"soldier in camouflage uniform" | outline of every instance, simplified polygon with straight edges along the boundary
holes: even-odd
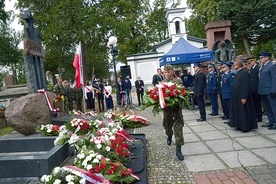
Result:
[[[183,160],[184,158],[181,151],[181,146],[184,145],[183,130],[184,122],[182,113],[182,109],[178,106],[174,106],[176,107],[167,107],[163,109],[163,126],[168,137],[167,140],[167,144],[171,146],[172,140],[172,135],[174,134],[176,142],[176,154],[179,160]],[[179,84],[182,84],[182,81],[176,78],[175,78],[173,69],[171,65],[170,64],[166,64],[164,68],[164,73],[165,77],[163,81],[164,82],[171,82]]]
[[[73,110],[73,104],[74,94],[73,90],[70,86],[69,82],[66,80],[65,79],[62,83],[64,88],[64,111],[68,113],[68,112]]]
[[[59,96],[64,95],[64,88],[62,82],[62,78],[61,77],[57,77],[57,83],[54,87],[54,93],[57,93],[55,94]]]
[[[82,107],[83,93],[82,88],[80,88],[78,89],[75,84],[73,91],[74,90],[75,101],[76,105],[76,109],[82,111]]]

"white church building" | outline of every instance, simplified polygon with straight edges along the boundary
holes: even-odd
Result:
[[[167,10],[165,18],[167,19],[169,36],[170,38],[164,41],[153,46],[153,50],[152,52],[127,55],[126,57],[127,63],[130,67],[131,77],[131,82],[133,86],[136,80],[139,75],[144,82],[146,86],[152,83],[152,79],[153,75],[157,73],[157,69],[160,68],[159,59],[171,49],[181,36],[189,43],[194,46],[198,48],[204,48],[203,43],[207,40],[189,36],[187,35],[185,26],[184,15],[186,8],[177,8],[175,9],[171,9]]]

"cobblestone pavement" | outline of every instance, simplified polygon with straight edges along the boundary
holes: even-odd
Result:
[[[176,156],[176,147],[173,143],[170,147],[166,143],[166,136],[162,124],[162,112],[154,116],[150,108],[143,111],[139,111],[139,107],[134,107],[131,111],[146,118],[150,121],[150,126],[135,129],[134,133],[141,133],[145,134],[147,141],[147,161],[148,183],[152,184],[159,183],[188,183],[207,184],[232,183],[240,184],[245,183],[276,184],[276,131],[261,127],[262,123],[259,124],[259,128],[247,133],[243,133],[228,126],[217,116],[213,117],[207,116],[207,122],[196,122],[199,113],[198,110],[183,110],[185,124],[184,129],[184,136],[185,144],[182,148],[182,152],[184,156],[184,161],[179,161]],[[209,107],[207,107],[207,114],[210,113]],[[267,122],[266,117],[263,122]]]
[[[179,183],[184,184],[251,184],[255,183],[262,184],[276,184],[276,131],[261,127],[263,123],[267,122],[266,117],[262,123],[259,123],[259,128],[247,133],[243,133],[228,126],[217,116],[213,117],[207,116],[207,122],[197,122],[198,114],[198,110],[183,110],[185,124],[184,129],[184,136],[185,144],[182,148],[182,152],[184,156],[184,161],[179,161],[176,156],[176,147],[173,140],[171,147],[166,144],[166,136],[162,124],[162,112],[154,116],[149,108],[143,111],[137,106],[134,99],[134,108],[130,109],[134,114],[140,115],[146,118],[150,121],[150,125],[145,127],[134,129],[134,133],[141,134],[145,134],[146,138],[147,152],[147,179],[149,184],[175,184]],[[24,183],[36,183],[37,178],[30,179]],[[210,113],[210,107],[207,107],[207,114]]]

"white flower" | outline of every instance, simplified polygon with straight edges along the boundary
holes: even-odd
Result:
[[[49,133],[53,131],[51,129],[47,129],[48,134]]]
[[[86,184],[86,180],[84,179],[82,179],[78,182],[81,184]]]
[[[60,184],[61,182],[61,180],[57,179],[56,179],[53,184]]]
[[[105,149],[107,149],[105,150],[109,152],[111,149],[108,145]]]
[[[97,155],[96,158],[100,160],[103,156],[101,155]]]
[[[68,174],[65,178],[68,183],[69,183],[69,182],[74,180],[74,176],[69,174],[69,176]]]
[[[98,149],[102,148],[102,145],[100,144],[96,144],[96,146]]]
[[[50,175],[43,175],[40,180],[40,181],[45,183],[50,181]]]
[[[85,158],[85,154],[83,153],[81,153],[76,156],[80,159],[81,159]]]
[[[99,159],[96,158],[91,162],[95,163],[99,163]]]
[[[89,163],[86,167],[87,170],[89,170],[93,168],[94,167],[90,164]]]
[[[85,159],[82,163],[82,164],[85,168],[87,165],[87,160]]]
[[[79,139],[79,135],[78,137],[77,134],[72,134],[69,140],[68,141],[69,145],[70,144],[76,143]]]
[[[75,183],[71,181],[69,182],[67,183],[69,184],[75,184]]]
[[[61,168],[59,167],[55,167],[53,171],[53,174],[58,174],[56,173],[60,172]]]

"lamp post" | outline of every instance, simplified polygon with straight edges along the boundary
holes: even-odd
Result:
[[[114,69],[115,85],[117,86],[117,77],[116,66],[116,62],[115,58],[118,54],[118,49],[116,48],[117,38],[115,36],[111,36],[109,39],[109,41],[107,45],[110,50],[110,52],[112,56],[112,60]]]

